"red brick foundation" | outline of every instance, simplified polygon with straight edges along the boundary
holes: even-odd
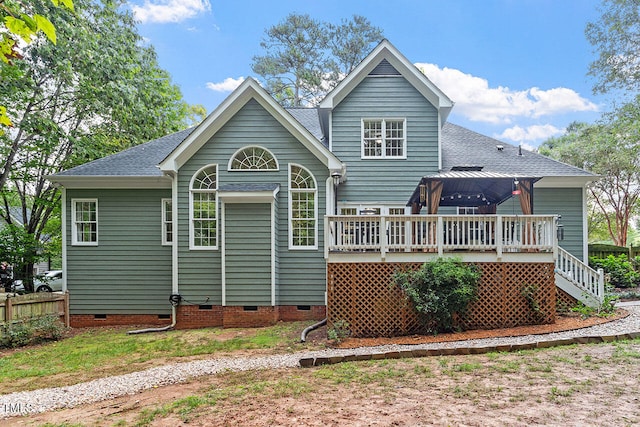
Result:
[[[235,306],[217,306],[179,305],[177,309],[176,329],[190,329],[210,327],[259,327],[272,325],[279,321],[323,320],[326,316],[326,306],[255,306],[251,307]],[[70,327],[85,327],[131,325],[150,325],[165,326],[171,324],[171,319],[165,315],[143,314],[72,315],[70,317]]]

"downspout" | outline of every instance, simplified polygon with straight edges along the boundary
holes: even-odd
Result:
[[[178,257],[178,248],[177,244],[178,240],[177,211],[177,186],[178,182],[177,177],[177,172],[165,172],[165,175],[172,179],[172,217],[175,225],[172,229],[172,293],[169,298],[170,303],[172,307],[171,314],[172,323],[164,327],[143,329],[139,330],[128,331],[127,334],[139,334],[153,332],[160,332],[167,331],[174,328],[177,322],[177,308],[182,298],[178,291],[178,265],[177,261]]]
[[[327,317],[319,322],[304,329],[301,334],[301,341],[299,341],[303,343],[306,342],[306,337],[310,332],[323,326],[327,323]]]

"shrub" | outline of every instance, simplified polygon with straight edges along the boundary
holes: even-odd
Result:
[[[633,263],[628,260],[627,256],[623,255],[616,256],[610,255],[605,258],[601,258],[589,257],[589,265],[594,268],[602,268],[609,278],[609,283],[613,286],[619,288],[628,288],[637,287],[640,283],[640,273],[634,270]]]
[[[67,329],[57,316],[53,315],[50,315],[32,319],[27,319],[3,325],[0,329],[0,347],[9,348],[15,348],[45,341],[58,340],[63,337]]]
[[[456,258],[440,258],[430,262],[426,262],[418,271],[402,271],[394,273],[394,284],[401,287],[413,303],[426,330],[432,333],[453,331],[455,315],[463,316],[469,303],[473,301],[476,297],[480,273],[474,265],[469,265]]]

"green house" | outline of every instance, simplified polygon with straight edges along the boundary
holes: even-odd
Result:
[[[598,274],[586,271],[586,185],[595,175],[446,122],[454,103],[386,39],[315,108],[283,109],[254,79],[248,78],[200,125],[51,176],[63,188],[63,263],[65,287],[70,293],[71,325],[174,323],[179,327],[264,325],[280,320],[323,319],[331,309],[332,266],[422,262],[430,257],[454,254],[472,262],[513,263],[551,263],[556,285],[577,299],[588,289],[598,300]],[[371,275],[366,269],[358,273],[362,278]]]

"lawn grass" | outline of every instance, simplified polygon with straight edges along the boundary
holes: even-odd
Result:
[[[212,328],[193,330],[180,330],[134,335],[128,335],[126,328],[93,328],[77,333],[70,337],[59,341],[0,353],[0,394],[53,386],[63,386],[106,376],[126,373],[169,362],[209,357],[219,357],[241,351],[250,351],[267,354],[295,352],[310,348],[310,344],[298,343],[300,332],[313,322],[283,322],[271,327],[248,329],[232,329]]]

